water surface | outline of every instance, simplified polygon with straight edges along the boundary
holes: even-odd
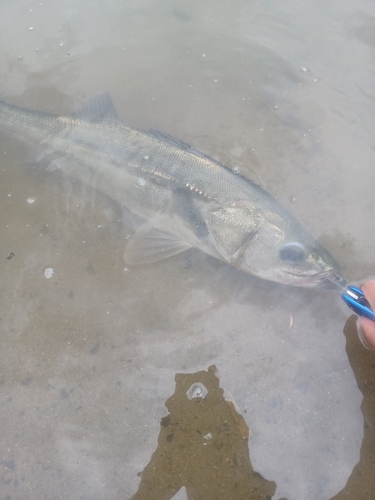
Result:
[[[362,398],[345,351],[344,325],[349,314],[338,295],[288,287],[252,278],[194,250],[156,264],[127,268],[122,257],[131,228],[121,207],[102,194],[60,174],[35,167],[38,153],[2,136],[0,173],[1,279],[0,289],[2,347],[0,353],[1,421],[0,489],[5,498],[130,498],[137,491],[142,471],[156,450],[161,418],[168,414],[164,403],[175,391],[175,374],[196,373],[216,364],[219,381],[252,432],[249,443],[252,468],[277,485],[275,498],[327,500],[341,490],[357,462],[363,435]],[[138,1],[86,2],[3,1],[0,10],[0,97],[22,106],[61,114],[75,111],[93,95],[108,89],[121,117],[137,128],[162,130],[195,146],[260,184],[288,208],[340,262],[347,278],[356,281],[375,274],[373,261],[374,165],[374,46],[375,10],[369,2],[234,2]]]

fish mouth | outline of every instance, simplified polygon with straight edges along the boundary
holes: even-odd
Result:
[[[289,283],[296,286],[316,288],[327,290],[344,290],[348,281],[342,276],[336,273],[331,270],[313,274],[305,273],[301,273],[297,274],[289,271],[284,271],[285,274],[291,276],[293,280]]]

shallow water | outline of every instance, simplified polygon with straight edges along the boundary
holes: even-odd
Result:
[[[1,251],[0,320],[2,343],[0,354],[1,423],[6,432],[0,434],[0,490],[5,499],[44,498],[130,498],[137,491],[142,471],[155,451],[166,400],[174,394],[176,373],[196,373],[216,364],[221,387],[227,390],[251,432],[249,445],[252,468],[277,485],[275,498],[327,500],[341,490],[358,460],[363,435],[362,396],[347,358],[343,328],[349,313],[337,294],[288,287],[252,278],[194,250],[152,265],[126,268],[122,256],[131,229],[122,208],[104,195],[58,173],[34,167],[38,153],[1,135],[0,196]],[[280,200],[339,260],[348,279],[357,281],[374,275],[374,102],[375,8],[368,2],[256,2],[116,1],[110,2],[51,2],[3,1],[0,7],[0,98],[27,107],[62,114],[76,110],[91,97],[108,89],[121,117],[140,129],[157,129],[184,140],[252,179]]]

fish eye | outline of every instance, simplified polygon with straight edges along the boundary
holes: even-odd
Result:
[[[301,262],[305,259],[306,253],[305,249],[303,245],[297,242],[292,242],[284,244],[280,251],[280,256],[283,261],[289,264],[297,264]]]

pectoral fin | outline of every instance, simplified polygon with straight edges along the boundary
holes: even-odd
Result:
[[[130,238],[124,253],[124,259],[127,264],[131,265],[135,265],[147,263],[153,263],[180,253],[191,247],[190,245],[180,240],[172,234],[156,228],[147,223],[139,227],[132,237]]]
[[[228,260],[242,247],[244,243],[255,235],[260,225],[260,215],[258,211],[251,206],[242,206],[239,202],[238,206],[228,207],[224,207],[211,212],[207,215],[206,222],[207,227],[216,244],[217,249],[224,258]]]

